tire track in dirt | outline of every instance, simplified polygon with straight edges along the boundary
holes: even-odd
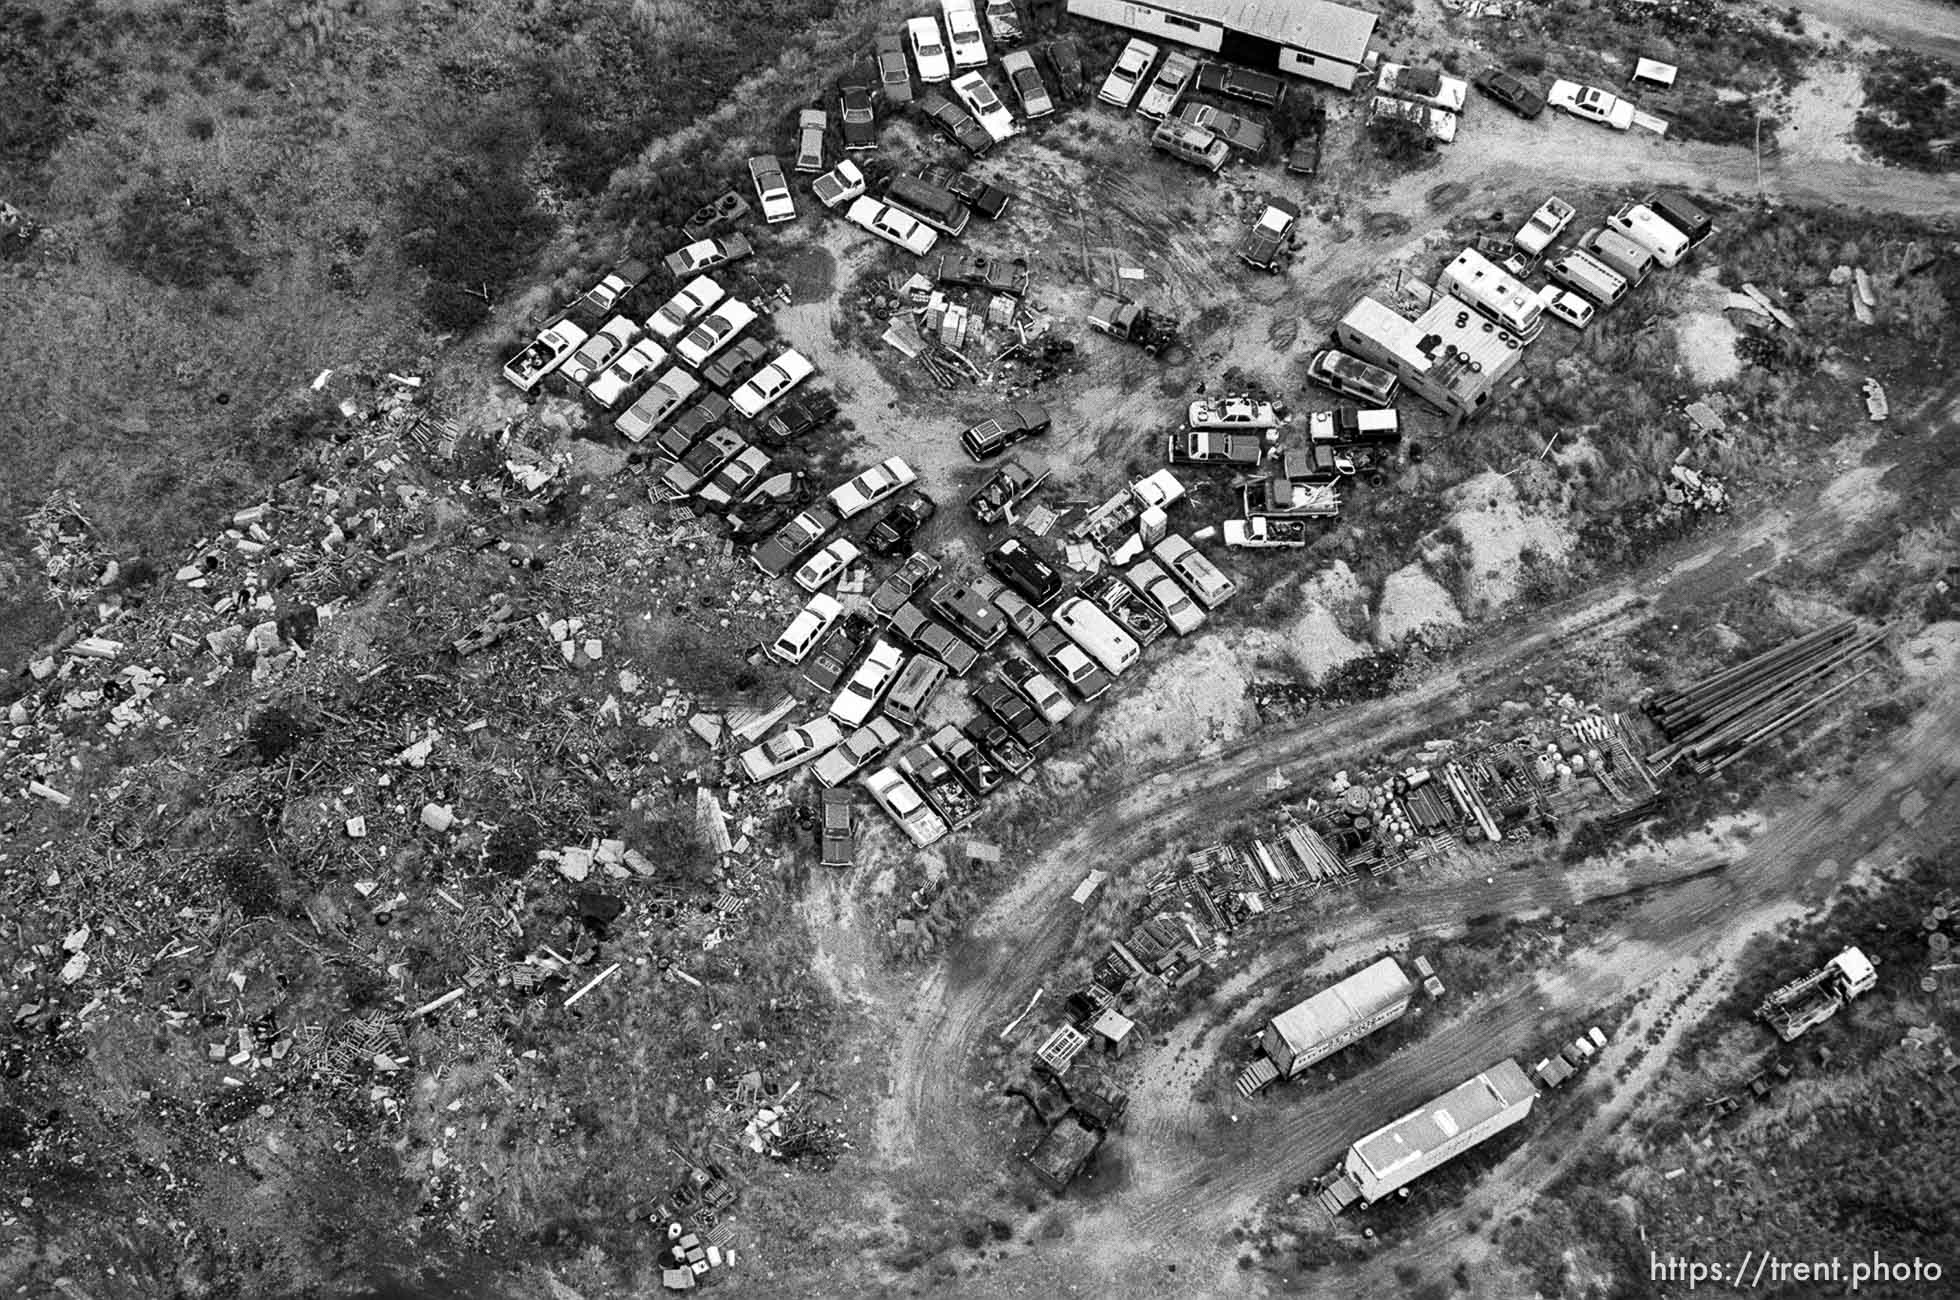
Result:
[[[1151,1180],[1178,1189],[1129,1213],[1126,1228],[1140,1238],[1182,1229],[1209,1239],[1231,1222],[1205,1210],[1218,1202],[1206,1187],[1228,1176],[1235,1191],[1259,1200],[1326,1168],[1353,1139],[1412,1108],[1481,1066],[1541,1046],[1551,1027],[1572,1011],[1605,1006],[1653,982],[1678,963],[1718,950],[1733,951],[1797,907],[1790,899],[1819,883],[1811,865],[1822,846],[1841,870],[1885,845],[1903,825],[1896,812],[1899,799],[1912,790],[1937,807],[1960,785],[1960,689],[1948,688],[1931,701],[1890,765],[1875,762],[1777,817],[1728,869],[1656,896],[1639,906],[1614,935],[1568,958],[1556,971],[1499,998],[1362,1076],[1313,1095],[1311,1104],[1275,1121],[1265,1121],[1256,1147],[1223,1157],[1208,1148],[1172,1154]],[[1548,1181],[1559,1166],[1547,1165],[1538,1172]]]

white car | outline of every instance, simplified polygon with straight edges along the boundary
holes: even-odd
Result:
[[[992,89],[982,73],[975,70],[952,81],[951,88],[980,124],[997,143],[1011,138],[1017,130],[1011,114]]]
[[[811,183],[813,191],[826,208],[834,209],[842,203],[855,199],[864,194],[866,189],[866,180],[861,170],[854,161],[846,159]]]
[[[603,409],[610,410],[618,405],[632,385],[667,362],[668,351],[653,339],[642,339],[586,385],[587,395]]]
[[[1539,290],[1538,296],[1545,310],[1555,317],[1579,330],[1585,329],[1590,323],[1594,314],[1594,306],[1582,297],[1555,284],[1549,284]]]
[[[907,37],[921,81],[929,84],[947,81],[952,75],[948,53],[937,21],[928,15],[909,19],[906,26]]]
[[[1533,257],[1541,255],[1559,235],[1563,233],[1575,217],[1575,207],[1556,196],[1550,196],[1513,236],[1514,245]]]
[[[773,155],[758,155],[748,159],[748,166],[765,221],[771,225],[792,220],[797,217],[794,202],[786,177],[778,159]]]
[[[815,594],[769,648],[769,653],[781,662],[790,665],[798,664],[805,658],[843,612],[842,603],[827,594]]]
[[[800,726],[788,729],[742,753],[739,760],[748,778],[753,781],[768,780],[813,760],[837,746],[843,738],[842,727],[829,715],[821,715]]]
[[[531,392],[569,356],[587,340],[588,334],[584,328],[569,321],[562,321],[538,333],[533,342],[507,362],[503,372],[506,379],[525,393]]]
[[[703,275],[689,282],[650,317],[646,323],[649,331],[660,340],[670,342],[683,333],[691,321],[720,301],[726,293],[712,277]]]
[[[1162,613],[1178,636],[1187,636],[1206,623],[1206,615],[1179,584],[1153,559],[1146,558],[1131,566],[1124,574],[1131,585],[1135,587]]]
[[[905,776],[889,764],[863,779],[863,786],[918,847],[927,847],[943,838],[949,832],[946,823]]]
[[[846,726],[862,726],[899,675],[906,657],[905,652],[892,641],[881,637],[874,645],[864,661],[840,690],[829,711],[829,716]]]
[[[1026,50],[1016,50],[1002,55],[1001,67],[1022,108],[1024,115],[1031,119],[1048,116],[1054,112],[1054,103],[1032,56]]]
[[[826,787],[834,787],[848,779],[868,763],[888,751],[902,739],[904,733],[897,723],[882,714],[850,733],[840,744],[818,759],[813,770],[820,783]]]
[[[984,65],[988,57],[977,12],[969,2],[945,4],[943,9],[945,24],[951,50],[951,60],[954,68],[972,68]]]
[[[866,196],[856,200],[847,213],[847,219],[885,240],[917,256],[923,256],[936,245],[938,233],[918,220],[877,199]]]
[[[1076,706],[1064,691],[1048,676],[1026,660],[1016,658],[1002,674],[1010,685],[1031,704],[1037,713],[1051,726],[1058,726],[1074,713]]]
[[[1608,126],[1623,131],[1630,129],[1635,111],[1633,105],[1603,90],[1569,81],[1556,80],[1547,95],[1548,103],[1576,117]]]
[[[1182,483],[1166,468],[1136,481],[1131,486],[1131,492],[1136,501],[1146,509],[1153,508],[1165,509],[1184,496],[1185,490]]]
[[[668,419],[701,388],[700,380],[684,368],[676,366],[670,368],[624,413],[615,422],[615,428],[630,441],[639,442]]]
[[[737,412],[747,418],[755,418],[815,372],[815,364],[791,347],[759,370],[731,396],[731,404]]]
[[[561,368],[562,372],[571,383],[583,387],[593,379],[612,361],[623,353],[643,333],[639,323],[624,315],[611,318],[566,359]]]
[[[795,572],[793,580],[807,592],[815,593],[837,579],[862,553],[859,547],[849,539],[839,538],[817,551]]]
[[[1187,406],[1187,426],[1193,429],[1230,431],[1239,430],[1265,430],[1277,428],[1280,422],[1277,410],[1271,402],[1258,400],[1246,395],[1229,395],[1220,397],[1194,400]]]
[[[1158,54],[1158,48],[1154,43],[1133,37],[1127,43],[1105,80],[1099,92],[1099,98],[1114,106],[1127,109],[1136,98],[1150,69]]]
[[[697,325],[675,347],[678,360],[698,368],[741,334],[756,318],[756,313],[746,302],[730,298]]]
[[[829,492],[828,500],[837,513],[844,518],[855,517],[916,481],[916,473],[902,457],[891,457]]]
[[[1160,122],[1169,116],[1190,85],[1197,71],[1196,60],[1181,51],[1172,51],[1165,59],[1156,76],[1143,95],[1136,110],[1141,116]]]

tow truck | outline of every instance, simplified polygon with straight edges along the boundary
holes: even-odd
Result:
[[[1169,470],[1160,470],[1120,490],[1095,508],[1070,530],[1070,536],[1078,540],[1087,539],[1100,548],[1106,548],[1111,538],[1140,517],[1146,509],[1167,507],[1184,495],[1184,487]]]
[[[1258,432],[1188,429],[1169,434],[1167,441],[1167,462],[1174,464],[1221,464],[1251,466],[1259,464],[1265,453],[1264,435]]]
[[[1262,516],[1253,516],[1248,518],[1225,520],[1223,526],[1224,540],[1228,546],[1253,549],[1268,548],[1304,548],[1308,542],[1308,532],[1305,520]]]
[[[1177,323],[1154,313],[1125,297],[1106,295],[1095,300],[1089,315],[1089,324],[1093,329],[1123,341],[1137,344],[1153,357],[1163,356],[1168,360],[1181,349],[1181,333]]]

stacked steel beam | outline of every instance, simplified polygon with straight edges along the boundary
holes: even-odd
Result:
[[[1669,742],[1648,758],[1662,772],[1679,761],[1698,775],[1712,775],[1765,742],[1789,730],[1878,666],[1874,664],[1853,670],[1855,662],[1883,643],[1884,628],[1863,628],[1852,619],[1794,639],[1681,690],[1657,695],[1644,707]]]

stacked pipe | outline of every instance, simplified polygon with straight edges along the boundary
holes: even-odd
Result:
[[[1646,703],[1647,712],[1670,742],[1649,757],[1661,771],[1681,761],[1699,775],[1713,775],[1763,743],[1787,731],[1876,668],[1875,664],[1850,672],[1853,663],[1883,642],[1884,628],[1863,628],[1851,619],[1799,637],[1683,689],[1658,695]]]

